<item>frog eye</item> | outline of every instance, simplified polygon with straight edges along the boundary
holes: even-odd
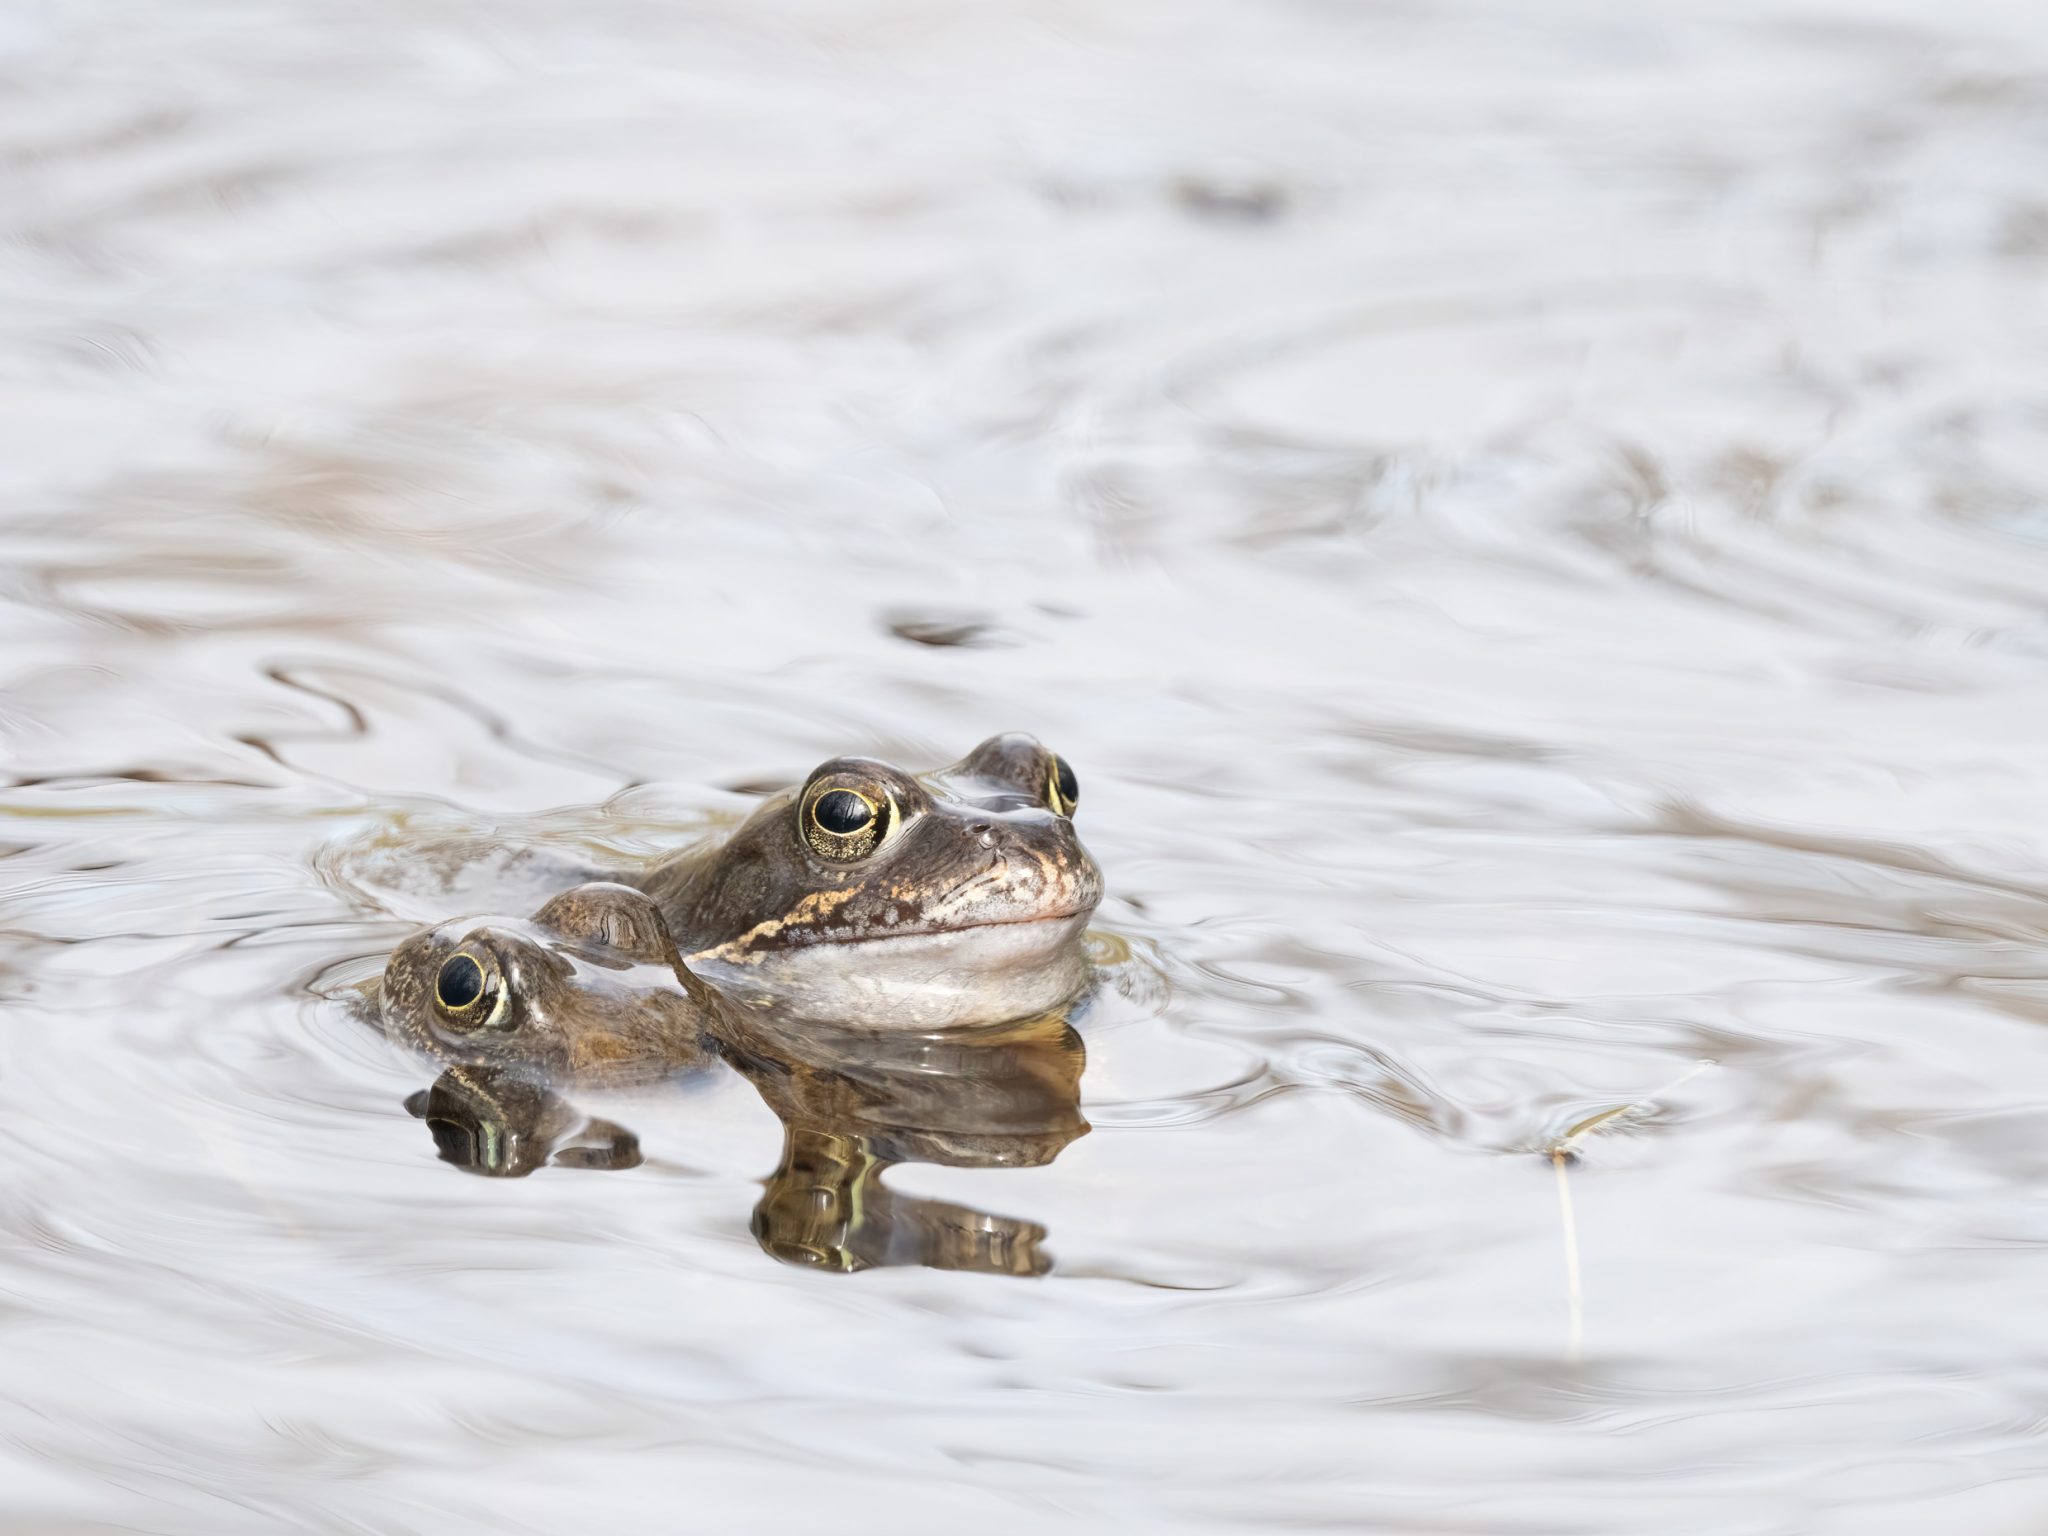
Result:
[[[864,857],[878,847],[888,829],[894,810],[893,800],[839,785],[816,790],[807,800],[801,814],[801,829],[808,845],[822,857],[838,861],[848,861]]]
[[[1071,766],[1063,757],[1052,754],[1047,785],[1047,798],[1053,810],[1063,816],[1072,817],[1077,809],[1079,791],[1078,780]]]
[[[444,1023],[462,1032],[499,1026],[505,1012],[507,994],[501,970],[486,950],[481,952],[464,949],[443,962],[435,977],[434,997]]]

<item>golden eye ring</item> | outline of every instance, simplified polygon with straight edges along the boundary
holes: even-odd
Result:
[[[1051,753],[1046,790],[1047,800],[1053,810],[1064,817],[1072,818],[1078,806],[1079,788],[1077,776],[1066,760],[1056,754]]]
[[[892,819],[893,801],[880,801],[865,792],[840,785],[824,787],[807,799],[801,820],[801,830],[808,846],[822,858],[844,863],[866,856],[879,846]]]

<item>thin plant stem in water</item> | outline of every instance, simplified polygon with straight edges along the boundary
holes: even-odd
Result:
[[[1575,1365],[1582,1360],[1584,1318],[1582,1276],[1575,1215],[1569,1184],[1568,1166],[1578,1142],[1637,1112],[1648,1110],[1688,1082],[1717,1065],[1712,1059],[1701,1059],[1673,1081],[1643,1097],[1603,1111],[1576,1122],[1545,1149],[1555,1170],[1562,1228],[1569,1321],[1568,1359]]]
[[[1580,1265],[1574,1213],[1571,1199],[1567,1169],[1569,1153],[1555,1146],[1550,1154],[1556,1176],[1563,1235],[1569,1319],[1568,1359],[1575,1365],[1582,1359],[1583,1331],[1583,1305]]]

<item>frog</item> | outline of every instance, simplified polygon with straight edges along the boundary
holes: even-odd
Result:
[[[1074,829],[1081,786],[1072,765],[1028,735],[992,736],[949,767],[917,775],[869,756],[840,756],[820,763],[797,788],[772,797],[722,840],[669,856],[630,880],[655,898],[690,966],[729,995],[776,1011],[847,1026],[919,1031],[980,1025],[1045,1014],[1076,998],[1090,978],[1083,937],[1104,890],[1103,875]]]
[[[388,1036],[455,1069],[529,1077],[550,1087],[625,1087],[702,1071],[713,1061],[712,1036],[733,1005],[685,966],[657,905],[647,893],[611,881],[579,884],[550,898],[529,918],[473,917],[428,927],[403,940],[389,957],[374,995],[375,1016]],[[489,1097],[491,1077],[474,1076]]]

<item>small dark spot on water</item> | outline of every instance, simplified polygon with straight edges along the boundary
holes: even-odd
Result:
[[[1190,216],[1210,222],[1246,225],[1275,223],[1289,212],[1292,200],[1287,188],[1276,178],[1252,168],[1223,167],[1208,172],[1184,175],[1173,184],[1172,197],[1177,206]]]
[[[989,622],[981,618],[960,614],[937,614],[921,615],[898,614],[885,616],[884,621],[889,633],[901,639],[926,647],[986,647],[1003,643]]]

